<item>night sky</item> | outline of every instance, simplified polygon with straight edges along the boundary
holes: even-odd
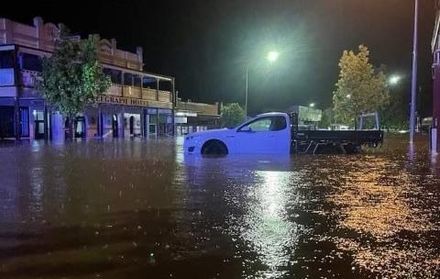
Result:
[[[392,90],[392,94],[403,93],[410,94],[411,53],[412,49],[413,0],[295,0],[275,1],[262,0],[246,1],[242,0],[202,1],[88,1],[34,1],[25,4],[19,1],[10,1],[7,7],[2,5],[0,16],[31,24],[33,16],[42,16],[44,20],[56,23],[63,22],[76,34],[100,33],[103,38],[117,38],[119,48],[134,51],[136,46],[143,46],[145,70],[175,76],[180,98],[206,102],[222,101],[227,102],[236,101],[244,103],[245,73],[246,64],[250,69],[250,112],[273,109],[282,109],[293,104],[317,103],[318,107],[324,108],[331,105],[332,92],[338,76],[338,61],[344,49],[356,49],[361,42],[370,48],[372,61],[376,66],[385,65],[389,73],[396,73],[404,76],[403,82]],[[418,106],[422,115],[429,115],[431,111],[431,62],[430,43],[434,22],[434,0],[420,0],[420,28],[419,77],[420,93]],[[269,65],[265,59],[265,54],[273,48],[282,54],[276,63]]]

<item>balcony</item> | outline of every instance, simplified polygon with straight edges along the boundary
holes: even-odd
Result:
[[[150,106],[155,107],[168,108],[172,108],[172,96],[171,92],[162,90],[158,90],[149,88],[142,88],[134,86],[124,86],[117,84],[112,83],[111,87],[107,91],[104,95],[108,96],[123,97],[143,100],[147,100]]]
[[[167,91],[159,90],[159,102],[172,102],[171,93],[172,92]]]
[[[156,89],[144,88],[142,90],[142,99],[156,101],[157,99],[157,91]]]
[[[201,115],[217,116],[219,115],[218,110],[218,104],[207,104],[201,103],[187,102],[183,102],[179,101],[177,104],[177,108],[178,110],[195,112]]]
[[[141,88],[133,86],[122,86],[122,92],[123,97],[139,98],[143,97],[142,96]]]

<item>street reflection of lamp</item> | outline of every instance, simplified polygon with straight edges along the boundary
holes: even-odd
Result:
[[[248,102],[249,84],[249,63],[246,67],[246,77],[245,96],[245,103],[244,108],[245,116],[247,119],[248,109]],[[279,52],[272,50],[274,51],[269,51],[266,56],[266,59],[271,63],[273,63],[277,61],[279,57]]]
[[[265,271],[261,271],[264,278],[280,278],[286,275],[286,271],[278,268],[288,266],[290,257],[289,249],[294,249],[298,242],[300,227],[294,222],[289,219],[288,204],[296,198],[289,196],[289,184],[294,178],[291,172],[277,171],[257,171],[257,176],[261,178],[261,182],[254,190],[253,194],[255,198],[247,213],[244,218],[244,224],[240,226],[245,229],[240,230],[240,235],[246,243],[251,243],[252,247],[256,247],[259,259],[267,267]]]

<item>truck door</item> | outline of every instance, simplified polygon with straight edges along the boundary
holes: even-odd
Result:
[[[286,117],[279,115],[272,116],[263,116],[243,125],[237,129],[237,135],[235,138],[237,146],[241,153],[289,153],[290,145],[290,132],[287,123]]]

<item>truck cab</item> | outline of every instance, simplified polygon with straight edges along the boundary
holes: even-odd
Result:
[[[237,127],[232,129],[223,129],[203,131],[191,134],[185,137],[184,146],[185,153],[201,154],[205,155],[214,154],[239,154],[243,153],[252,154],[260,153],[265,154],[289,154],[291,143],[291,123],[288,113],[274,112],[259,115],[254,118],[245,122]]]

